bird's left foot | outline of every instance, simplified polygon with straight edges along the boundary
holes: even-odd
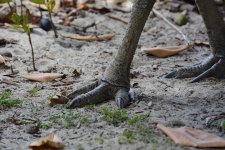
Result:
[[[211,54],[211,55],[207,57],[204,61],[198,64],[194,65],[190,67],[185,67],[174,71],[170,73],[165,76],[167,78],[185,78],[196,77],[190,82],[197,82],[205,78],[209,77],[213,77],[220,78],[224,77],[225,73],[225,59],[223,58],[219,58]]]

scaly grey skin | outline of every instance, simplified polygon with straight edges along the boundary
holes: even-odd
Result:
[[[123,108],[127,106],[133,99],[132,94],[130,90],[130,82],[129,78],[130,66],[134,56],[140,36],[146,21],[153,6],[156,0],[136,0],[133,7],[129,24],[125,36],[114,60],[110,63],[100,81],[95,84],[91,84],[80,89],[74,92],[71,97],[77,95],[77,93],[82,94],[75,97],[69,107],[70,108],[80,107],[89,104],[94,104],[102,102],[110,99],[115,98],[118,107]],[[211,47],[213,54],[208,57],[203,63],[191,67],[180,69],[171,73],[166,76],[179,78],[184,77],[192,77],[198,75],[193,81],[197,81],[205,77],[212,76],[220,77],[224,75],[225,67],[225,58],[224,60],[225,53],[224,49],[225,45],[225,28],[223,20],[218,11],[213,1],[214,0],[195,0],[201,13],[207,29]]]
[[[146,21],[154,4],[156,0],[136,0],[132,9],[131,17],[128,26],[128,28],[124,37],[121,45],[114,60],[110,63],[105,72],[104,75],[99,82],[98,86],[95,89],[94,87],[86,91],[82,94],[74,98],[69,108],[81,107],[87,104],[93,104],[105,101],[114,98],[116,99],[117,106],[120,108],[123,108],[127,106],[133,98],[132,99],[132,94],[130,90],[130,82],[129,78],[130,66],[133,59],[134,54],[136,50],[138,42]]]
[[[190,67],[182,68],[172,72],[167,75],[166,78],[173,78],[171,77],[179,78],[192,77],[196,77],[190,82],[196,82],[204,78],[209,77],[215,77],[220,78],[224,76],[225,72],[225,24],[223,20],[223,18],[219,12],[213,0],[195,0],[199,10],[203,18],[205,25],[207,29],[207,33],[209,38],[210,45],[212,52],[212,54],[201,63],[197,65]]]

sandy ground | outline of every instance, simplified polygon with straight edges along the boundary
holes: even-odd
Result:
[[[57,105],[51,108],[48,104],[48,99],[61,90],[70,91],[77,86],[97,78],[101,75],[119,47],[127,25],[121,22],[113,20],[104,15],[95,14],[86,12],[86,17],[82,19],[87,21],[94,20],[98,22],[98,33],[104,34],[105,33],[115,32],[116,36],[110,41],[97,42],[79,41],[61,37],[57,39],[53,39],[53,32],[50,32],[46,35],[41,36],[36,34],[32,34],[32,39],[35,51],[36,65],[39,72],[54,72],[68,74],[70,77],[75,69],[79,71],[82,70],[80,77],[71,77],[53,82],[47,83],[41,83],[29,81],[19,76],[28,73],[32,68],[30,48],[26,34],[8,29],[0,28],[0,37],[9,40],[17,40],[16,44],[7,44],[0,47],[0,51],[8,51],[13,54],[13,58],[7,58],[7,63],[11,63],[14,69],[19,71],[19,74],[13,77],[1,76],[0,93],[2,93],[6,90],[10,90],[12,94],[11,98],[23,100],[23,104],[18,107],[8,107],[0,106],[0,148],[5,150],[26,149],[31,142],[52,132],[60,136],[65,144],[65,149],[143,149],[158,149],[166,150],[185,149],[190,150],[196,148],[190,148],[177,146],[155,127],[156,122],[161,124],[174,126],[178,124],[196,128],[225,137],[218,129],[217,124],[209,127],[205,126],[205,118],[224,111],[225,101],[224,93],[225,81],[212,78],[196,83],[189,83],[190,79],[165,79],[162,75],[180,67],[192,65],[206,58],[210,53],[209,47],[203,46],[196,46],[192,49],[181,53],[178,55],[163,59],[147,56],[141,52],[141,47],[169,46],[174,45],[183,44],[181,37],[175,30],[170,27],[160,18],[150,15],[143,32],[132,65],[131,72],[134,76],[131,80],[131,85],[135,85],[135,90],[138,94],[138,101],[127,108],[125,110],[129,118],[139,115],[143,115],[148,116],[141,122],[143,129],[139,129],[135,125],[129,126],[126,120],[114,126],[102,119],[101,108],[116,108],[114,100],[109,100],[108,102],[96,105],[93,109],[83,108],[79,108],[72,110],[65,109],[65,105]],[[192,41],[198,40],[203,41],[207,41],[206,31],[200,15],[194,12],[188,12],[189,19],[188,23],[180,28],[189,38]],[[58,115],[70,115],[73,113],[80,113],[80,118],[72,117],[72,126],[67,130],[65,120],[53,122],[49,120],[50,117]],[[28,134],[29,126],[36,125],[39,121],[39,132],[34,134]],[[123,133],[125,129],[133,131],[134,138],[128,140]],[[130,13],[112,12],[128,20]],[[71,33],[75,32],[73,28],[59,28],[58,33],[69,31]],[[169,17],[175,14],[165,10],[160,10],[161,13]],[[10,69],[0,68],[0,74],[11,73]],[[28,92],[34,88],[38,89],[38,92],[32,95]],[[96,30],[93,28],[89,28],[88,33]],[[50,125],[50,127],[44,128],[45,124]],[[63,85],[70,82],[74,84]],[[153,105],[148,106],[149,102]]]

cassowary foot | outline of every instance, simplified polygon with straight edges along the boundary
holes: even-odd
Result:
[[[78,107],[80,107],[91,104],[95,104],[109,100],[113,98],[115,98],[117,105],[121,110],[123,108],[130,104],[130,102],[134,101],[134,91],[126,88],[113,85],[104,80],[100,80],[89,84],[78,89],[69,95],[68,97],[72,99],[73,97],[73,99],[68,108],[72,109]]]
[[[201,80],[208,77],[213,77],[220,78],[224,76],[225,74],[225,59],[223,58],[218,58],[215,56],[211,54],[211,55],[207,57],[204,61],[198,64],[194,65],[190,67],[187,67],[179,69],[170,73],[165,76],[167,78],[186,78],[195,77],[191,82],[191,83],[200,81]]]

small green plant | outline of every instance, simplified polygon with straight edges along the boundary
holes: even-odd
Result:
[[[11,100],[10,98],[12,94],[11,91],[7,90],[3,92],[0,96],[0,106],[12,107],[16,107],[21,106],[22,102],[22,101],[18,99],[14,100]]]
[[[135,139],[134,132],[128,129],[125,129],[122,134],[123,136],[127,138],[127,142],[129,143],[133,143],[131,142]]]
[[[83,146],[81,145],[83,144],[78,144],[76,148],[78,149],[76,150],[85,150]]]
[[[140,115],[136,115],[136,116],[129,118],[127,122],[129,124],[127,125],[132,125],[136,124],[141,121],[142,117]]]
[[[33,89],[32,87],[32,89],[28,91],[29,95],[29,96],[33,97],[37,95],[37,92],[40,90],[34,87]]]
[[[10,98],[12,94],[10,90],[5,90],[0,96],[0,100],[4,100]]]
[[[127,122],[129,126],[136,125],[140,124],[142,121],[146,121],[146,120],[149,116],[149,114],[144,114],[146,115],[136,115],[132,117],[129,118]]]
[[[222,121],[220,126],[223,131],[225,131],[225,120]]]
[[[80,120],[81,124],[82,124],[86,126],[88,126],[90,123],[91,122],[89,117],[87,116],[83,116],[83,118],[82,116]]]
[[[103,107],[101,110],[101,112],[103,120],[107,121],[110,125],[111,124],[115,125],[121,122],[123,122],[127,120],[128,118],[127,114],[125,110],[117,109],[118,108],[114,109],[108,108],[107,107]]]
[[[49,121],[53,123],[62,123],[66,129],[69,129],[74,127],[74,119],[76,119],[80,117],[80,113],[68,113],[70,114],[57,115],[53,115],[49,117]]]
[[[100,137],[95,137],[94,139],[96,142],[97,140],[99,144],[103,144],[104,142],[104,140],[102,136],[98,136]]]
[[[10,107],[17,107],[21,106],[22,102],[21,100],[0,100],[0,105]]]
[[[138,125],[137,130],[137,132],[139,136],[139,140],[140,140],[146,143],[153,142],[151,143],[156,143],[156,142],[153,137],[153,131],[144,125]]]
[[[169,1],[167,0],[163,0],[164,5],[167,5]]]
[[[56,39],[58,36],[55,26],[52,19],[51,13],[53,12],[53,8],[55,7],[55,0],[29,0],[32,2],[36,4],[41,5],[41,4],[45,5],[48,11],[48,13],[51,23],[55,36]]]
[[[89,104],[91,105],[87,105],[84,107],[85,111],[93,111],[95,109],[95,105],[93,104]]]
[[[35,113],[41,110],[41,106],[37,104],[32,104],[31,112],[34,113]]]
[[[40,121],[37,123],[37,126],[41,129],[48,129],[52,127],[52,125],[51,124],[47,124]]]
[[[11,19],[14,24],[14,25],[11,26],[13,29],[20,30],[24,31],[27,35],[29,40],[29,43],[31,48],[32,58],[33,70],[35,71],[37,70],[35,66],[34,53],[33,46],[31,38],[31,33],[29,25],[29,21],[28,16],[29,15],[20,16],[16,13],[13,13]],[[28,12],[26,13],[28,14]]]
[[[62,120],[63,118],[65,123],[65,128],[68,129],[75,127],[74,126],[74,118],[78,117],[77,116],[77,114],[74,114],[73,113],[66,115],[62,116]]]

